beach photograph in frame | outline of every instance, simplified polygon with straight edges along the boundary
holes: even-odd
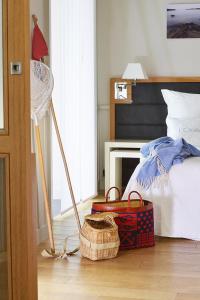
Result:
[[[167,38],[169,39],[184,38],[200,38],[200,3],[198,4],[169,4],[167,7]]]

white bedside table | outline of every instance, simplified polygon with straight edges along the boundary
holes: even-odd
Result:
[[[148,142],[150,141],[147,140],[112,140],[114,141],[109,141],[105,142],[105,193],[110,187],[115,186],[121,188],[122,176],[122,158],[137,158],[141,159],[140,150],[141,147]],[[115,199],[115,192],[113,192],[110,196],[111,199]]]

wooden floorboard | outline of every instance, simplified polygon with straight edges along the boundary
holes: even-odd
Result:
[[[200,243],[193,241],[181,239],[157,238],[155,247],[143,249],[125,251],[121,251],[116,259],[94,262],[81,258],[79,253],[73,257],[69,257],[65,260],[44,259],[39,253],[38,259],[39,281],[39,300],[68,300],[123,300],[127,299],[148,300],[200,300]],[[57,249],[62,250],[65,237],[77,233],[77,227],[73,216],[69,214],[65,217],[59,218],[54,222],[54,232]],[[78,245],[78,235],[71,237],[68,241],[68,246],[71,250]],[[81,209],[81,218],[89,212],[90,208],[88,205]],[[48,245],[43,243],[39,248],[39,252]]]

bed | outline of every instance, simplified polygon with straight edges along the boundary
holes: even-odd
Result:
[[[126,187],[123,197],[123,199],[127,199],[128,193],[132,190],[138,190],[143,195],[144,199],[151,200],[154,204],[155,233],[161,236],[186,238],[196,240],[200,240],[200,219],[199,215],[200,209],[200,186],[199,182],[200,174],[200,157],[193,157],[187,159],[181,164],[173,166],[170,171],[167,178],[154,183],[148,190],[144,190],[137,184],[136,179],[137,174],[142,166],[142,162],[137,166]],[[200,94],[200,78],[158,78],[137,84],[137,86],[132,88],[132,99],[134,100],[124,104],[115,102],[115,107],[111,107],[111,114],[115,114],[111,118],[112,123],[111,130],[111,137],[118,139],[143,139],[152,140],[167,135],[167,131],[166,120],[168,112],[167,106],[161,93],[162,88],[189,94]],[[195,123],[195,128],[199,125]]]
[[[152,201],[154,205],[155,234],[167,237],[178,237],[196,240],[200,240],[200,219],[199,215],[200,209],[200,186],[199,182],[200,174],[200,157],[195,157],[193,158],[188,158],[181,164],[173,166],[169,172],[168,179],[164,179],[157,183],[152,184],[148,190],[143,189],[137,184],[136,177],[138,172],[142,165],[142,163],[138,165],[135,171],[131,177],[124,193],[123,199],[127,199],[129,192],[133,190],[137,190],[142,194],[143,198]]]

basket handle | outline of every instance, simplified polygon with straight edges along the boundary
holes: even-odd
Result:
[[[110,215],[106,216],[105,221],[106,221],[115,227],[116,227],[116,224],[113,216],[108,216]]]
[[[112,187],[107,191],[106,196],[106,202],[108,202],[110,191],[113,189],[117,190],[118,194],[118,199],[116,200],[121,200],[121,193],[119,189],[120,188],[114,187]]]
[[[129,193],[128,198],[128,206],[130,209],[131,205],[131,196],[134,192],[135,193],[139,196],[140,203],[140,207],[143,207],[144,206],[144,202],[140,193],[136,191],[133,191]]]

